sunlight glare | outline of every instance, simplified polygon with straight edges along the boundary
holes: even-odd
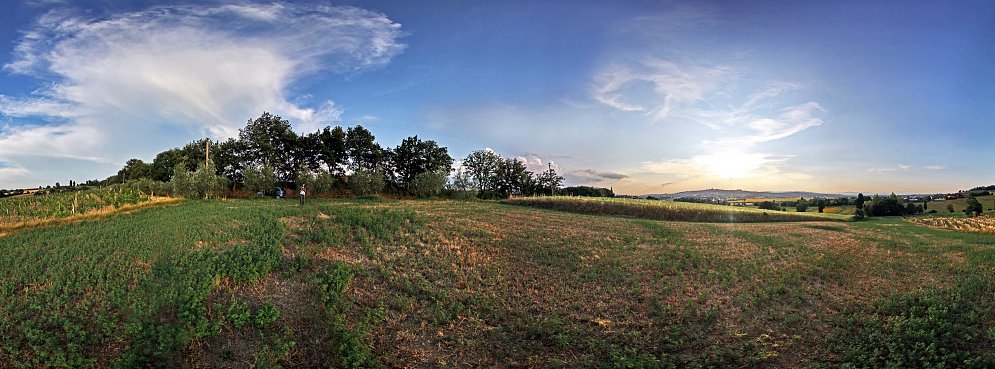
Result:
[[[724,151],[696,157],[695,162],[703,168],[717,177],[731,179],[748,177],[756,175],[763,165],[768,161],[766,155],[758,153],[745,153],[737,151]]]

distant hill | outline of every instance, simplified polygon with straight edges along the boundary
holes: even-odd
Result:
[[[821,197],[840,197],[840,194],[830,194],[801,191],[770,192],[764,191],[733,190],[715,189],[707,189],[703,190],[686,191],[669,194],[650,194],[640,195],[637,197],[644,198],[651,196],[658,198],[700,197],[700,198],[731,199],[760,198],[785,198],[802,197],[806,198]]]

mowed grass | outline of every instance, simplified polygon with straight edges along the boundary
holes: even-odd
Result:
[[[0,366],[41,367],[543,367],[639,368],[673,367],[992,367],[995,314],[995,236],[932,230],[898,219],[878,219],[862,222],[747,223],[741,224],[674,222],[557,212],[480,201],[317,200],[300,209],[293,200],[233,200],[212,202],[193,201],[90,222],[22,231],[0,238],[0,267],[11,272],[0,277]]]
[[[845,220],[849,217],[837,214],[803,213],[792,212],[770,211],[749,207],[729,206],[709,204],[645,200],[635,199],[563,197],[549,196],[551,197],[534,197],[514,198],[502,201],[506,204],[526,206],[585,214],[620,216],[657,220],[727,223],[778,222],[819,221]]]

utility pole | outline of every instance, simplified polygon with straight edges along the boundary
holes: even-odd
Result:
[[[553,178],[553,171],[551,167],[551,162],[548,162],[548,178],[551,189],[551,196],[555,196],[555,188]]]
[[[209,149],[210,139],[208,138],[206,139],[205,140],[205,171],[208,166],[209,164]]]

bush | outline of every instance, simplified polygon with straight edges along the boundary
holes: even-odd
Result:
[[[779,204],[772,201],[765,201],[758,204],[758,209],[773,210],[778,211],[782,210],[781,206]]]
[[[267,164],[260,168],[248,167],[243,171],[244,179],[244,185],[243,189],[251,193],[265,192],[272,191],[276,186],[277,179],[276,178],[275,173],[271,165]]]
[[[865,213],[863,209],[857,209],[855,212],[854,216],[851,218],[854,220],[858,220],[856,221],[863,220],[865,217]]]
[[[178,164],[174,169],[174,174],[170,182],[172,187],[173,195],[191,198],[208,198],[212,196],[219,196],[225,189],[228,181],[222,176],[216,174],[213,162],[209,162],[206,166],[202,165],[194,172],[188,172],[182,164]]]
[[[417,175],[415,177],[409,185],[409,191],[414,195],[420,197],[428,197],[437,196],[443,189],[447,180],[448,173],[441,171],[435,172],[424,172]]]
[[[379,172],[371,172],[363,170],[358,170],[349,178],[349,186],[354,195],[363,196],[373,195],[381,193],[385,184],[383,177]]]
[[[315,193],[326,193],[331,192],[334,186],[336,181],[335,177],[331,172],[327,171],[321,171],[314,179],[313,188],[309,189]]]
[[[808,203],[804,201],[799,201],[796,206],[796,211],[799,212],[806,212],[808,208]]]
[[[967,209],[964,211],[970,215],[973,213],[977,215],[981,215],[984,211],[983,207],[977,199],[972,196],[968,198],[967,203]],[[969,209],[970,213],[968,213]]]

